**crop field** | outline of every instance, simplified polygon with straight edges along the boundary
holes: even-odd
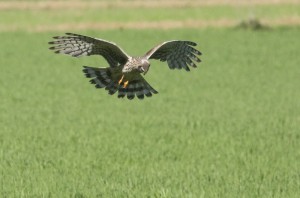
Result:
[[[232,0],[221,3],[217,0],[210,1],[173,1],[169,0],[152,3],[145,1],[69,1],[36,1],[0,1],[0,68],[0,197],[54,197],[74,197],[78,198],[99,197],[158,197],[173,198],[226,197],[230,198],[277,197],[299,197],[300,190],[300,1],[255,1],[251,3],[239,4]],[[108,63],[100,56],[76,58],[55,54],[48,49],[53,36],[61,35],[67,32],[72,32],[112,41],[118,44],[130,55],[142,55],[157,44],[166,40],[190,40],[198,43],[197,49],[203,53],[200,64],[189,72],[182,70],[170,70],[166,63],[151,59],[151,67],[145,78],[159,93],[143,100],[118,99],[116,95],[110,96],[105,90],[95,89],[83,75],[82,66],[106,67]],[[254,17],[262,23],[263,29],[237,28],[240,22]]]

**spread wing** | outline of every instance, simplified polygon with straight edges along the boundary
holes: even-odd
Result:
[[[70,55],[74,57],[85,56],[96,55],[100,55],[104,57],[111,67],[119,66],[117,65],[121,64],[125,64],[129,57],[123,50],[114,43],[100,39],[90,37],[72,33],[66,33],[66,36],[57,36],[53,37],[55,40],[48,43],[53,46],[48,49],[52,50],[56,53],[60,53]]]
[[[190,71],[189,66],[193,67],[197,67],[194,61],[197,62],[201,62],[201,61],[197,56],[197,55],[201,55],[201,52],[192,47],[197,45],[196,43],[189,41],[182,41],[175,40],[171,41],[168,41],[164,42],[153,48],[144,55],[148,59],[157,59],[164,62],[167,61],[167,63],[170,69],[179,69],[183,68],[187,71]]]

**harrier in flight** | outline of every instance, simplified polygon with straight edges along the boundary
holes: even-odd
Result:
[[[185,41],[173,40],[164,42],[149,50],[145,55],[138,57],[134,57],[130,56],[118,46],[115,43],[96,38],[81,35],[67,32],[65,36],[55,36],[53,41],[49,42],[50,45],[54,45],[48,48],[56,53],[60,53],[70,55],[74,57],[96,55],[102,55],[109,65],[107,68],[100,68],[84,66],[83,72],[87,78],[93,78],[89,81],[97,88],[105,88],[111,96],[118,91],[118,99],[127,96],[128,99],[132,99],[136,96],[140,99],[144,99],[144,95],[149,97],[158,92],[148,84],[141,74],[146,74],[150,67],[149,59],[157,59],[164,62],[166,61],[170,69],[184,69],[189,72],[189,66],[195,68],[198,66],[193,62],[201,62],[197,55],[201,56],[201,52],[195,49],[196,43],[189,41]]]

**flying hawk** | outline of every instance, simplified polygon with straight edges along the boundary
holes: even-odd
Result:
[[[54,46],[48,48],[56,53],[60,53],[70,55],[74,57],[95,55],[99,55],[103,56],[110,66],[106,68],[99,68],[84,66],[83,72],[87,78],[93,78],[89,81],[97,88],[105,88],[111,96],[118,91],[118,98],[122,98],[127,95],[127,99],[133,99],[136,95],[139,99],[143,99],[144,95],[149,97],[158,92],[148,84],[141,74],[142,73],[145,75],[149,69],[150,65],[149,59],[157,59],[164,62],[166,61],[170,69],[180,69],[184,68],[186,71],[190,71],[189,66],[193,67],[197,67],[193,61],[198,62],[202,61],[195,55],[201,55],[201,52],[192,47],[197,45],[196,43],[189,41],[185,41],[173,40],[164,42],[149,50],[145,55],[138,57],[134,57],[130,56],[118,46],[115,43],[96,38],[81,35],[72,33],[66,33],[66,36],[55,36],[53,41],[48,43]]]

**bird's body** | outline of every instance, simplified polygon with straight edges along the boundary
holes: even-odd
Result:
[[[146,74],[150,66],[150,62],[144,57],[129,57],[128,61],[122,66],[121,65],[122,71],[122,73],[127,74],[132,73],[130,72],[138,73],[142,73]]]
[[[127,96],[128,99],[132,99],[136,96],[140,99],[144,99],[144,95],[149,97],[158,92],[148,84],[141,74],[146,74],[150,67],[149,59],[157,59],[161,61],[167,61],[168,65],[171,69],[183,69],[189,71],[189,66],[196,67],[195,63],[192,61],[200,62],[200,59],[195,55],[201,55],[201,52],[190,46],[196,46],[196,43],[188,41],[168,41],[160,44],[147,52],[144,56],[136,57],[129,56],[120,48],[116,44],[104,40],[66,32],[67,36],[58,36],[53,38],[57,40],[48,43],[55,45],[49,48],[55,51],[55,53],[61,53],[68,54],[75,57],[86,55],[86,56],[99,54],[103,56],[109,64],[109,67],[105,68],[99,68],[84,66],[83,72],[85,73],[86,77],[91,78],[90,82],[98,88],[105,88],[111,95],[117,92],[119,98]]]

